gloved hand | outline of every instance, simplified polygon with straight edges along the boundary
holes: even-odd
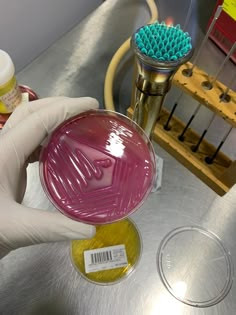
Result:
[[[0,259],[10,251],[25,246],[46,242],[62,241],[69,239],[81,239],[93,237],[95,232],[95,227],[77,222],[70,219],[58,212],[50,212],[39,209],[29,208],[20,204],[23,198],[26,187],[26,169],[27,165],[40,145],[53,130],[63,121],[77,114],[86,110],[99,108],[96,100],[91,98],[72,98],[59,97],[39,100],[21,105],[13,112],[0,134],[0,241]]]

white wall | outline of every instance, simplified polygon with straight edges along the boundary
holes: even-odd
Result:
[[[75,25],[102,3],[102,0],[0,0],[0,9],[1,13],[0,24],[0,48],[6,51],[11,55],[17,71],[21,69],[39,55],[44,50],[49,47],[52,43]]]

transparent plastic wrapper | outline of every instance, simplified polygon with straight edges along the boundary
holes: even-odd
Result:
[[[111,111],[101,110],[95,110],[82,113],[66,121],[55,130],[42,150],[40,160],[40,176],[43,188],[54,206],[64,214],[75,220],[91,224],[102,224],[114,222],[123,219],[139,208],[152,189],[154,183],[156,170],[155,161],[155,154],[151,142],[140,127],[126,116]]]

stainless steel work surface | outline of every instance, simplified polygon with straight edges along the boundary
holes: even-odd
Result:
[[[168,232],[178,227],[197,225],[216,234],[231,254],[233,264],[236,265],[236,187],[232,188],[230,192],[223,197],[218,196],[167,153],[158,146],[154,145],[157,154],[164,159],[163,179],[161,190],[150,195],[145,203],[132,217],[140,232],[143,244],[142,257],[134,273],[120,283],[109,286],[100,286],[88,282],[77,273],[70,260],[69,243],[44,244],[17,250],[0,261],[0,314],[7,315],[66,314],[71,315],[120,314],[124,315],[189,314],[236,314],[236,281],[223,301],[209,308],[199,308],[186,305],[174,298],[163,285],[157,270],[156,258],[159,245]],[[112,56],[121,43],[132,34],[135,29],[148,21],[149,14],[145,1],[125,0],[104,2],[97,10],[52,46],[18,75],[19,82],[30,86],[42,97],[58,95],[77,96],[92,96],[97,98],[103,108],[103,84],[107,67]],[[27,205],[51,211],[55,210],[46,197],[40,185],[37,162],[28,168],[28,185],[24,201]],[[124,112],[130,101],[131,87],[131,61],[127,58],[118,73],[115,86],[115,99],[118,110]],[[198,46],[215,1],[208,1],[206,7],[205,1],[193,1],[193,10],[188,29]],[[161,20],[173,15],[176,23],[184,24],[190,1],[157,1]],[[212,73],[216,71],[224,56],[213,43],[209,41],[199,62],[200,66]],[[176,113],[186,120],[192,112],[195,105],[193,101],[186,99]],[[224,150],[235,159],[236,134],[234,129],[225,143]],[[211,140],[217,143],[219,136],[228,127],[220,119],[216,121],[217,131],[210,133]],[[228,62],[221,78],[229,82],[234,66]],[[201,124],[209,117],[209,113],[203,111],[194,125],[200,131]],[[170,103],[173,102],[178,92],[173,89],[168,97]],[[207,278],[207,268],[202,267],[202,276]],[[214,287],[214,279],[208,278],[211,283]],[[186,257],[191,259],[191,253]]]

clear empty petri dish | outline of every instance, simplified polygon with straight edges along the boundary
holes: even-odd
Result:
[[[174,297],[186,304],[197,307],[208,307],[216,304],[223,300],[229,292],[232,285],[233,269],[230,254],[216,235],[206,230],[196,226],[178,228],[170,232],[163,240],[160,245],[157,256],[157,264],[160,277],[165,286]]]
[[[48,197],[55,207],[70,218],[86,223],[98,225],[117,221],[123,219],[138,209],[150,192],[155,179],[155,154],[150,141],[141,128],[127,117],[118,113],[104,110],[93,110],[78,115],[66,121],[55,130],[42,150],[40,160],[40,176],[42,185]]]
[[[142,246],[141,239],[138,230],[133,222],[129,219],[125,219],[118,222],[105,225],[101,225],[97,227],[97,232],[95,237],[89,240],[76,240],[71,242],[71,259],[74,267],[84,278],[91,282],[102,285],[108,285],[117,283],[129,276],[134,271],[141,256]]]

